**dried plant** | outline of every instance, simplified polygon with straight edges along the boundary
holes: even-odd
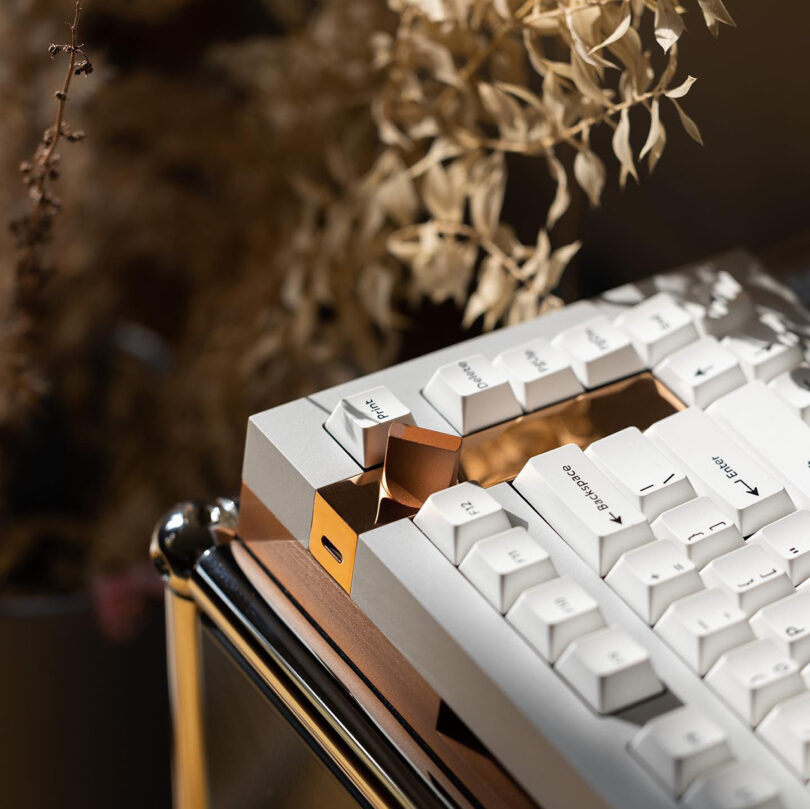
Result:
[[[70,29],[70,42],[66,44],[51,44],[47,50],[52,60],[61,53],[67,57],[66,71],[61,87],[54,94],[56,109],[54,124],[45,130],[32,158],[20,164],[19,171],[28,190],[30,211],[9,223],[17,251],[16,268],[13,292],[1,331],[5,344],[0,366],[0,388],[8,392],[5,406],[0,413],[0,424],[19,418],[46,388],[41,371],[33,363],[37,354],[43,330],[42,292],[51,272],[44,250],[52,240],[54,219],[61,207],[61,201],[52,188],[60,175],[60,154],[56,149],[63,140],[72,143],[83,141],[86,134],[80,130],[73,130],[65,120],[65,111],[73,76],[91,74],[93,67],[78,37],[78,28],[82,7],[77,1]]]
[[[678,33],[687,9],[667,3],[580,2],[409,4],[364,0],[321,0],[306,9],[290,0],[262,0],[272,19],[264,37],[236,38],[231,32],[238,4],[210,8],[197,52],[177,71],[173,38],[186,19],[200,22],[192,0],[97,0],[93,50],[107,53],[80,111],[93,137],[64,164],[63,204],[50,244],[36,248],[45,281],[33,295],[31,317],[20,317],[17,265],[0,242],[0,422],[49,387],[27,430],[0,429],[6,541],[0,545],[0,587],[83,586],[101,572],[124,570],[145,556],[145,541],[157,515],[179,498],[228,494],[237,487],[247,415],[395,360],[410,301],[454,301],[488,326],[553,305],[553,283],[574,249],[578,205],[597,200],[617,161],[607,160],[611,141],[631,143],[634,170],[655,110],[660,117],[643,159],[655,163],[677,113],[666,93],[684,83],[675,74],[675,44],[663,49]],[[0,15],[7,56],[0,74],[0,99],[4,112],[0,157],[6,179],[52,113],[40,62],[44,39],[65,0],[25,0]],[[153,45],[146,59],[116,61],[117,36],[136,24]],[[526,166],[536,168],[537,202],[514,186]],[[36,469],[33,501],[17,497],[30,469]],[[706,3],[711,21],[728,21],[720,4]],[[7,368],[18,360],[29,382],[8,376]],[[11,183],[4,182],[0,199],[11,204]],[[520,208],[531,223],[506,220]]]
[[[400,324],[395,301],[404,285],[411,297],[425,296],[435,303],[451,299],[464,308],[465,325],[482,317],[484,328],[526,319],[560,303],[553,293],[563,271],[580,246],[580,241],[555,245],[554,228],[571,205],[576,184],[592,205],[598,205],[609,169],[591,145],[592,133],[608,127],[622,187],[629,177],[639,180],[638,162],[644,159],[652,172],[667,142],[662,109],[669,103],[687,134],[701,144],[699,129],[680,104],[696,79],[676,80],[678,41],[685,28],[686,7],[664,0],[390,0],[398,19],[393,33],[378,32],[373,40],[376,83],[369,77],[365,83],[373,89],[370,108],[381,144],[368,170],[358,171],[353,139],[347,148],[336,137],[328,146],[326,172],[296,178],[304,206],[283,259],[288,268],[285,298],[289,313],[285,324],[275,332],[307,345],[315,333],[312,307],[332,307],[340,319],[371,323],[388,333]],[[513,155],[543,160],[556,190],[546,212],[536,216],[539,227],[535,243],[523,245],[502,213]],[[719,23],[734,24],[721,0],[696,0],[707,26],[716,36]],[[636,155],[630,142],[632,129],[644,127],[647,137]],[[278,354],[289,340],[278,339]]]

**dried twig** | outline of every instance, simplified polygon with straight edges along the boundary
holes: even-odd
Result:
[[[50,44],[48,51],[52,59],[59,54],[67,54],[68,62],[62,86],[55,92],[56,112],[54,124],[46,129],[31,159],[22,163],[19,168],[32,206],[27,213],[9,224],[18,250],[15,271],[14,298],[0,325],[2,348],[0,359],[0,388],[6,396],[0,404],[0,426],[18,421],[46,389],[42,364],[38,361],[44,330],[40,326],[44,315],[43,292],[50,274],[42,249],[52,238],[54,219],[62,203],[53,190],[53,184],[58,180],[60,156],[56,149],[61,141],[78,142],[85,138],[84,132],[72,130],[65,121],[65,111],[73,76],[91,74],[93,67],[79,39],[78,28],[82,5],[76,1],[70,29],[70,42],[66,44]]]
[[[60,210],[61,202],[52,190],[52,184],[60,177],[58,168],[60,157],[56,150],[62,138],[70,142],[82,141],[86,135],[81,131],[74,131],[65,123],[64,118],[70,87],[74,75],[88,75],[94,69],[78,39],[78,26],[82,8],[81,3],[76,1],[73,20],[70,24],[70,44],[51,44],[48,50],[52,59],[62,52],[68,56],[68,63],[62,87],[54,93],[57,108],[54,124],[46,130],[31,160],[23,162],[20,166],[23,181],[28,187],[32,207],[29,213],[10,225],[15,235],[19,252],[17,264],[18,298],[24,309],[29,304],[31,296],[39,292],[47,277],[39,249],[51,239],[54,215]]]

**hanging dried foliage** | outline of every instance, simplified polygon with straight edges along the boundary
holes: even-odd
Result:
[[[670,105],[688,136],[702,144],[699,129],[680,104],[696,79],[678,79],[678,45],[688,8],[669,0],[389,0],[398,17],[395,31],[374,35],[374,66],[380,73],[362,82],[372,90],[371,109],[380,145],[372,164],[360,174],[338,138],[329,145],[327,177],[298,179],[303,210],[290,243],[290,284],[297,296],[288,318],[299,325],[309,299],[330,307],[349,288],[357,297],[348,311],[354,323],[371,322],[387,330],[398,323],[391,297],[399,288],[437,303],[449,299],[464,307],[465,325],[482,318],[485,329],[530,318],[559,303],[553,292],[580,242],[555,244],[554,228],[569,208],[578,186],[592,205],[599,205],[607,174],[605,159],[591,148],[591,133],[599,127],[612,128],[612,149],[622,187],[630,177],[637,181],[642,160],[651,172],[663,154],[667,135],[661,112]],[[509,184],[508,155],[530,156],[545,162],[556,191],[546,212],[539,214],[536,243],[523,245],[501,213]],[[711,32],[733,21],[720,0],[696,0],[691,11],[700,10]],[[643,147],[635,154],[630,133],[643,126],[647,132]],[[313,332],[307,327],[296,331],[297,340],[309,340]]]

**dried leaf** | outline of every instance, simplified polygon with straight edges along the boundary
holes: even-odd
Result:
[[[552,153],[548,153],[547,158],[550,173],[557,183],[556,193],[548,212],[546,222],[546,229],[551,230],[559,219],[565,212],[568,208],[570,203],[570,194],[568,188],[568,180],[566,171],[561,162]]]
[[[622,15],[618,24],[610,35],[597,45],[590,49],[589,55],[593,55],[597,51],[602,49],[622,38],[627,32],[630,27],[632,19],[629,2],[624,2],[621,11]]]
[[[666,92],[666,96],[672,99],[682,98],[688,93],[691,87],[697,79],[692,76],[688,76],[684,82],[677,87]]]
[[[701,145],[704,145],[698,126],[684,111],[676,99],[671,99],[671,102],[675,107],[677,111],[682,125],[687,134],[694,140]]]
[[[536,318],[540,313],[543,297],[530,287],[526,287],[517,291],[508,312],[506,319],[506,325],[515,325]]]
[[[611,13],[608,6],[597,7],[580,7],[565,6],[565,21],[576,51],[584,61],[596,67],[616,67],[613,63],[605,59],[597,52],[591,53],[591,49],[596,43],[593,34],[593,23],[600,18],[600,13]]]
[[[580,249],[582,244],[579,240],[559,248],[552,253],[549,260],[550,264],[550,269],[547,281],[547,289],[550,290],[556,288],[560,281],[563,272],[574,256]]]
[[[650,112],[651,118],[651,124],[647,139],[639,155],[639,159],[643,159],[653,148],[658,141],[660,134],[661,127],[660,116],[660,107],[658,98],[654,98],[651,104]]]
[[[624,187],[624,180],[627,174],[633,175],[634,179],[638,180],[636,169],[634,164],[632,152],[630,144],[630,127],[629,112],[626,108],[621,111],[619,123],[614,132],[612,140],[612,144],[613,150],[623,169],[621,184]]]
[[[566,98],[554,73],[548,73],[545,77],[543,84],[543,93],[542,100],[545,107],[549,112],[552,120],[558,125],[562,125],[565,117],[567,103]]]
[[[622,39],[610,45],[609,50],[619,58],[629,75],[633,89],[637,92],[644,92],[652,80],[654,73],[647,53],[644,48],[640,35],[635,29],[631,28]]]
[[[528,132],[528,125],[524,111],[515,99],[498,87],[489,83],[481,82],[478,87],[479,93],[485,109],[491,114],[503,137],[511,140],[520,141],[525,140]]]
[[[519,98],[544,115],[546,115],[547,111],[541,99],[533,92],[526,87],[504,82],[496,82],[496,87],[504,92]]]
[[[417,7],[431,20],[435,22],[443,21],[446,17],[442,0],[411,0],[412,4]]]
[[[488,256],[482,263],[482,268],[476,288],[470,297],[466,306],[462,323],[467,328],[483,314],[484,318],[484,328],[489,329],[493,328],[506,310],[513,295],[516,285],[515,279],[511,277],[498,257]]]
[[[657,0],[654,23],[655,37],[665,53],[677,42],[684,29],[683,20],[676,10],[672,0]]]
[[[420,55],[427,63],[436,79],[450,85],[456,85],[458,81],[458,73],[453,56],[449,48],[425,35],[413,34],[411,40],[417,48]]]
[[[468,288],[477,254],[477,247],[474,243],[461,241],[451,238],[434,239],[431,235],[424,240],[422,248],[412,264],[412,268],[418,287],[435,304],[451,298],[460,306],[467,297]]]
[[[701,9],[707,26],[716,37],[718,33],[718,23],[723,23],[735,27],[737,26],[721,0],[698,0]]]
[[[599,157],[589,149],[585,148],[578,151],[574,161],[574,174],[578,183],[588,196],[591,205],[595,207],[599,205],[600,200],[605,181],[606,173],[605,166]]]
[[[376,203],[381,206],[397,225],[402,226],[413,222],[417,214],[419,206],[418,198],[412,181],[402,160],[395,156],[397,160],[393,161],[393,170],[390,176],[380,184],[375,193]]]
[[[665,148],[666,142],[666,132],[663,124],[659,122],[659,128],[658,137],[649,154],[648,163],[649,172],[652,173],[661,157]]]
[[[502,156],[496,153],[499,160],[490,169],[472,193],[470,200],[470,213],[473,226],[484,235],[491,238],[495,233],[497,229],[504,196],[506,179]]]
[[[512,17],[512,13],[507,0],[493,0],[493,7],[498,15],[505,20],[510,20]]]
[[[433,141],[426,155],[420,160],[409,168],[409,173],[412,178],[417,178],[435,164],[462,154],[464,150],[461,146],[443,137],[439,137]]]
[[[416,258],[421,249],[419,241],[406,237],[400,231],[396,231],[388,237],[386,245],[389,252],[396,258],[404,263],[409,264]]]
[[[587,98],[589,98],[600,105],[607,105],[609,102],[605,92],[596,81],[593,74],[596,73],[595,69],[584,62],[575,51],[571,51],[571,70],[572,78],[578,90]]]
[[[453,180],[458,177],[458,172],[452,175],[436,162],[426,173],[422,189],[422,198],[425,205],[431,215],[438,219],[448,221],[461,222],[465,200],[464,188]]]
[[[397,281],[394,271],[391,267],[378,263],[373,263],[365,268],[358,281],[358,293],[360,300],[373,321],[383,329],[389,329],[402,328],[406,323],[406,319],[393,308],[394,291]]]

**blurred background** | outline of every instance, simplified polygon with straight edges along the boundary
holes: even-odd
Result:
[[[239,0],[86,0],[80,34],[96,69],[74,81],[67,118],[88,137],[64,148],[59,186],[62,205],[47,252],[48,280],[33,317],[36,345],[22,345],[11,313],[16,257],[11,231],[0,229],[0,354],[6,364],[0,388],[0,750],[8,806],[109,806],[160,806],[169,804],[169,742],[159,581],[147,562],[148,535],[159,516],[178,500],[238,493],[246,418],[253,412],[466,336],[457,305],[403,293],[394,295],[395,329],[355,305],[352,288],[330,308],[296,295],[289,278],[301,255],[301,198],[291,177],[327,175],[328,143],[347,132],[361,144],[370,125],[368,102],[375,80],[369,39],[373,31],[393,29],[394,17],[382,0]],[[724,27],[717,43],[693,13],[679,59],[699,80],[688,96],[688,109],[703,131],[704,149],[674,128],[657,172],[620,192],[613,165],[599,209],[575,199],[558,228],[585,243],[563,278],[560,294],[569,301],[739,244],[776,261],[806,243],[810,168],[806,144],[810,115],[802,65],[810,8],[728,2],[738,28]],[[31,155],[54,114],[53,91],[61,85],[65,65],[48,57],[48,44],[66,40],[70,0],[4,0],[0,25],[0,213],[10,222],[28,206],[17,167]],[[523,158],[503,211],[525,240],[534,241],[538,210],[552,197],[546,166]]]

